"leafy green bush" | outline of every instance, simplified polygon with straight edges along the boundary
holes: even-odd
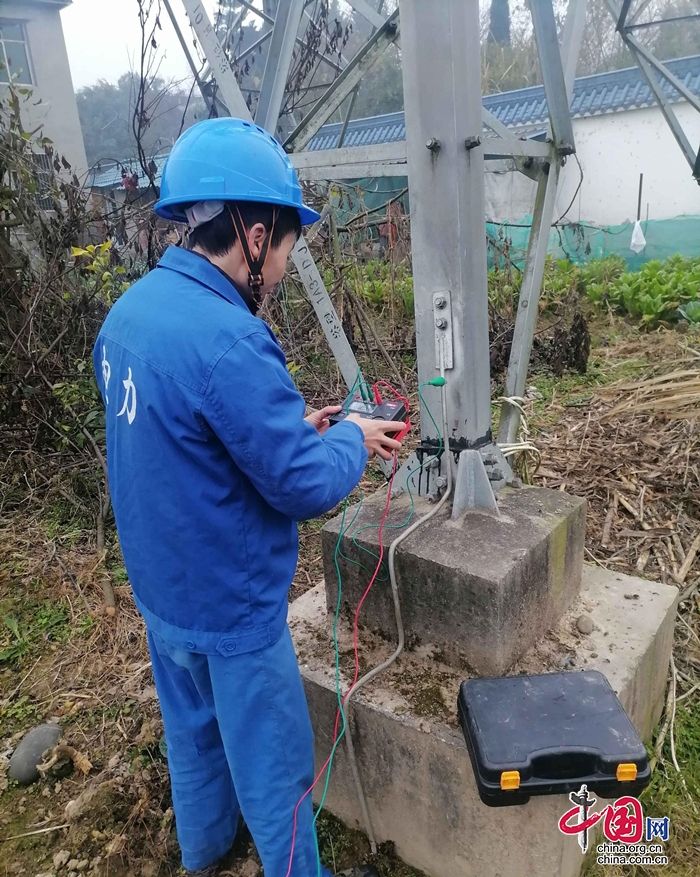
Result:
[[[539,310],[551,310],[571,294],[586,295],[592,303],[608,306],[614,310],[640,320],[644,325],[653,326],[661,322],[671,323],[681,318],[693,324],[700,324],[700,258],[686,258],[676,255],[663,262],[650,260],[637,271],[627,271],[625,262],[620,256],[613,255],[583,264],[548,258],[545,267]],[[489,296],[494,305],[504,313],[516,311],[522,280],[522,273],[513,267],[492,269],[489,273]]]
[[[548,256],[545,266],[539,309],[556,313],[559,305],[566,300],[585,297],[595,304],[602,305],[637,319],[649,326],[685,319],[692,324],[700,324],[700,258],[686,258],[676,255],[663,262],[650,260],[637,271],[628,271],[625,260],[616,254],[582,264],[563,259],[555,260]],[[514,316],[517,309],[523,276],[522,271],[511,265],[491,269],[488,276],[489,300],[503,316]],[[357,267],[358,289],[361,298],[374,309],[381,309],[389,303],[391,292],[391,266],[388,262],[374,261]],[[396,266],[394,274],[394,294],[405,317],[412,318],[414,310],[413,281],[409,270],[404,266]]]
[[[363,266],[357,266],[360,273],[360,282],[359,289],[361,297],[374,308],[381,308],[389,302],[392,287],[391,274],[391,263],[383,261],[371,261]],[[394,280],[393,285],[395,300],[406,317],[412,317],[414,312],[413,278],[407,266],[399,265],[394,267]]]
[[[56,445],[59,450],[68,450],[71,445],[82,449],[85,445],[87,432],[91,434],[96,441],[103,443],[105,434],[105,423],[104,408],[94,376],[91,360],[81,359],[74,363],[74,372],[63,381],[56,382],[53,386],[53,396],[61,402],[66,412],[66,416],[57,420],[54,425],[57,438]],[[76,413],[76,417],[71,416],[72,411]]]
[[[582,264],[563,259],[557,260],[547,257],[543,279],[543,285],[540,303],[540,310],[549,310],[554,308],[570,295],[590,295],[591,288],[604,290],[621,276],[627,266],[622,258],[616,255],[613,255]],[[521,287],[523,274],[518,270],[511,267],[492,269],[489,273],[489,298],[499,311],[507,312],[511,309],[516,310]]]
[[[663,262],[656,260],[645,263],[639,271],[624,273],[618,278],[606,283],[593,283],[587,288],[591,301],[607,305],[618,311],[639,319],[643,324],[652,326],[662,322],[672,322],[682,316],[691,322],[700,321],[700,258],[684,258],[676,254]]]
[[[700,324],[700,300],[693,300],[678,308],[682,317],[692,324]]]
[[[85,248],[72,247],[72,258],[83,260],[82,269],[94,275],[95,282],[92,294],[103,299],[110,306],[131,285],[119,278],[126,273],[126,269],[120,265],[114,268],[110,268],[110,255],[112,248],[112,241],[107,241],[97,245],[89,245]],[[67,301],[69,295],[68,291],[64,295]]]

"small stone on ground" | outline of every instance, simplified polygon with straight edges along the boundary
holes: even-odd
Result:
[[[57,744],[62,734],[60,726],[44,724],[35,728],[24,736],[11,757],[8,772],[10,777],[22,785],[34,782],[39,779],[38,765],[42,763],[42,756],[44,752]]]
[[[56,869],[60,869],[69,862],[71,855],[68,850],[62,850],[53,855],[53,864]]]
[[[587,635],[593,632],[594,624],[590,616],[583,614],[578,617],[576,624],[579,631],[583,634]]]

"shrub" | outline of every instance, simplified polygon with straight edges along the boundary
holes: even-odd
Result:
[[[700,321],[700,258],[684,258],[676,254],[663,262],[656,260],[645,263],[639,271],[623,273],[620,277],[607,283],[592,283],[588,290],[590,299],[594,302],[607,305],[615,310],[641,320],[644,325],[653,326],[662,322],[670,323],[682,317],[692,322]]]

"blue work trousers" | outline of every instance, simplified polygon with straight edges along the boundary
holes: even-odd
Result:
[[[254,840],[267,877],[286,877],[292,841],[294,808],[314,780],[313,735],[304,691],[288,627],[276,643],[253,652],[229,657],[194,653],[171,646],[149,630],[148,638],[154,675],[164,723],[177,832],[184,867],[190,871],[206,867],[226,853],[233,844],[241,812]],[[296,839],[291,877],[317,877],[317,862],[311,794],[299,806]]]

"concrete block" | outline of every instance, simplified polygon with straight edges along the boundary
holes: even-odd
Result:
[[[501,492],[499,498],[500,516],[470,511],[457,521],[450,520],[448,512],[438,516],[405,541],[397,553],[396,570],[402,596],[404,625],[409,641],[435,644],[452,657],[455,667],[466,662],[481,675],[502,675],[542,636],[553,626],[575,599],[580,589],[585,529],[585,500],[541,487]],[[342,554],[350,560],[339,557],[343,588],[343,612],[351,616],[370,579],[358,562],[373,570],[379,550],[377,528],[361,529],[380,522],[386,497],[379,495],[366,502],[348,535],[342,539]],[[362,624],[391,639],[396,636],[395,617],[387,576],[375,584],[363,608]],[[340,528],[340,517],[325,524],[322,534],[325,578],[329,605],[335,605],[337,590],[335,548]],[[408,514],[409,502],[405,495],[392,502],[385,532],[385,545],[398,535]],[[416,516],[425,512],[429,507],[423,500],[417,502]]]
[[[566,796],[534,798],[523,807],[487,808],[479,799],[464,739],[457,725],[456,700],[461,673],[437,672],[428,652],[420,650],[403,655],[397,668],[359,694],[350,719],[358,762],[377,841],[394,841],[399,857],[432,877],[578,877],[584,859],[575,838],[562,836],[557,827],[559,816],[571,806]],[[673,634],[677,589],[588,566],[584,568],[582,595],[558,626],[523,658],[517,671],[543,672],[563,669],[575,654],[575,667],[599,669],[606,674],[642,738],[648,739],[661,714]],[[337,704],[324,588],[322,584],[292,604],[289,623],[296,643],[316,737],[316,760],[319,768],[329,754]],[[325,807],[350,826],[361,827],[361,814],[344,745],[338,751]],[[436,718],[420,706],[406,686],[406,675],[417,681],[430,672],[437,676],[447,709]],[[360,644],[363,657],[372,666],[390,653],[392,646],[385,642],[377,655],[370,638]],[[576,619],[584,611],[593,620],[593,632],[584,636],[577,631]],[[346,651],[350,633],[342,631],[342,650]],[[343,664],[345,686],[352,669]]]

